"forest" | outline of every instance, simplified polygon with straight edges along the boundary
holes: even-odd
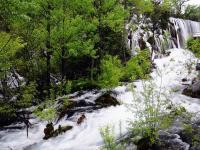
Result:
[[[199,61],[200,55],[200,5],[188,5],[189,0],[0,0],[0,149],[25,150],[49,150],[53,149],[64,150],[94,150],[98,149],[113,150],[135,150],[179,150],[181,146],[171,147],[165,143],[160,146],[158,141],[161,131],[170,126],[178,118],[182,118],[186,140],[182,142],[189,143],[191,150],[198,150],[200,146],[200,130],[199,125],[193,126],[192,121],[187,117],[195,115],[185,108],[186,102],[177,106],[169,100],[175,97],[179,100],[184,98],[171,95],[175,94],[186,95],[185,98],[197,99],[198,105],[193,108],[200,111],[200,75],[200,65]],[[79,148],[80,139],[71,140],[71,136],[78,136],[81,131],[85,134],[90,134],[90,130],[86,132],[83,127],[71,135],[72,130],[77,130],[77,126],[90,126],[94,122],[88,117],[102,114],[103,118],[99,118],[103,123],[107,115],[109,121],[128,110],[116,109],[121,107],[134,110],[132,118],[140,118],[133,121],[123,116],[120,120],[126,119],[125,124],[130,124],[128,132],[121,134],[121,126],[117,131],[117,136],[112,126],[95,126],[95,132],[91,132],[91,137],[86,139],[94,138],[91,143],[83,141]],[[171,65],[171,74],[165,73],[161,76],[163,67]],[[125,92],[129,91],[129,95],[120,96],[119,87],[126,87]],[[72,142],[64,146],[61,138],[65,137]],[[121,104],[131,98],[134,104]],[[15,136],[20,136],[18,141],[11,143]],[[180,66],[177,74],[172,68]],[[167,83],[166,90],[162,89],[162,84]],[[163,63],[168,57],[170,58],[168,64]],[[158,86],[152,82],[161,80]],[[139,109],[139,105],[143,104],[144,108]],[[24,145],[23,140],[30,140]],[[177,83],[179,80],[185,84]],[[46,142],[51,142],[50,147]],[[195,93],[193,89],[193,85],[195,85]],[[119,119],[116,123],[119,127]],[[36,131],[37,137],[33,136]],[[167,91],[171,92],[169,97]],[[106,111],[104,116],[102,111]],[[169,49],[175,50],[169,52]],[[197,131],[195,135],[193,130]],[[144,103],[139,100],[143,99]]]

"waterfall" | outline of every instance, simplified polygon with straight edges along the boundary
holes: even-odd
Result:
[[[170,18],[170,24],[171,28],[170,29],[171,37],[173,45],[172,48],[184,48],[186,47],[186,43],[189,38],[194,36],[196,34],[200,33],[200,22],[190,21],[192,20],[186,20],[174,18]],[[175,34],[173,33],[176,32]],[[173,43],[175,42],[176,44]]]

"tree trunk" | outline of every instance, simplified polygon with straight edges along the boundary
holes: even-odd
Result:
[[[48,9],[47,12],[48,16],[47,17],[47,29],[48,35],[46,43],[47,52],[46,55],[46,64],[47,68],[46,77],[46,82],[47,86],[48,98],[50,95],[50,72],[51,66],[50,62],[51,58],[51,45],[50,40],[51,34],[50,36],[51,32],[50,17],[50,11],[51,7],[49,3],[48,5]]]

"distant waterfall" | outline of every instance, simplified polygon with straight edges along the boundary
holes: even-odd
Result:
[[[194,36],[195,34],[200,33],[200,22],[198,22],[187,20],[180,19],[174,18],[170,18],[170,30],[172,42],[172,46],[170,47],[175,48],[184,48],[186,47],[186,43],[189,38]]]

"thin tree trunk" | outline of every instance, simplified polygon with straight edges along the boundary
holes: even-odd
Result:
[[[46,63],[47,69],[46,76],[47,82],[47,86],[48,98],[50,95],[50,72],[51,66],[50,62],[51,58],[51,47],[50,38],[51,34],[50,36],[51,32],[50,17],[50,11],[51,7],[49,3],[48,5],[48,10],[47,14],[48,12],[47,23],[47,29],[48,35],[46,43],[47,52],[46,55]]]

